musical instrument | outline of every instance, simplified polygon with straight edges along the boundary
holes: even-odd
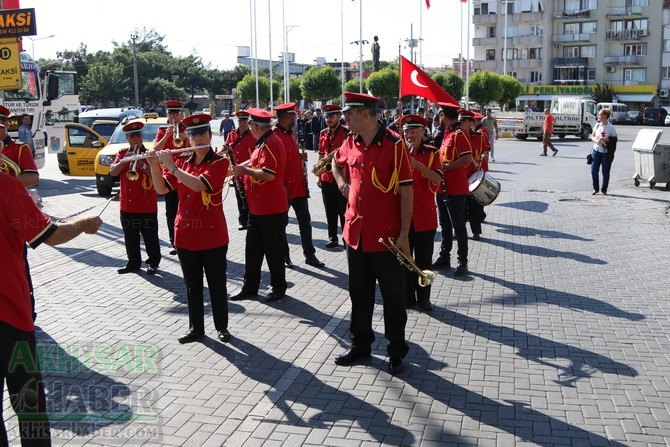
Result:
[[[239,176],[235,176],[236,181],[234,185],[241,201],[242,209],[247,209],[247,204],[246,195],[245,195],[243,178]],[[222,153],[224,149],[226,151],[231,164],[231,171],[232,167],[236,165],[233,155],[233,148],[228,145],[224,144],[222,151]]]
[[[4,172],[15,177],[17,177],[21,174],[21,170],[18,164],[17,164],[12,160],[5,155],[0,153],[0,171]],[[0,150],[2,150],[2,142],[0,142]]]
[[[480,203],[482,206],[486,206],[492,203],[497,197],[501,189],[501,184],[487,172],[480,170],[472,174],[469,179],[469,187],[470,193],[476,201]]]
[[[174,147],[176,148],[180,148],[184,145],[184,141],[181,137],[179,130],[180,130],[180,122],[176,120],[175,120],[172,125],[173,129],[173,138],[172,142]]]
[[[129,162],[133,162],[138,160],[146,159],[154,155],[154,151],[150,151],[144,154],[135,155],[121,159],[119,163]],[[204,148],[209,148],[209,145],[200,145],[202,146],[189,147],[178,149],[169,150],[168,152],[173,153],[173,154],[186,152]]]
[[[318,177],[325,172],[329,172],[333,169],[331,164],[334,157],[337,151],[336,149],[321,159],[317,161],[317,163],[313,165],[312,169],[312,173]]]
[[[435,272],[428,270],[423,270],[417,266],[413,259],[409,256],[406,255],[397,247],[393,238],[389,237],[386,242],[382,237],[377,240],[382,244],[394,254],[395,254],[400,264],[409,270],[418,274],[418,285],[421,287],[427,287],[433,282],[436,276]]]
[[[139,159],[135,158],[126,174],[126,178],[131,181],[137,181],[139,177],[139,175],[137,172],[137,164]],[[139,153],[140,147],[139,145],[135,145],[133,149],[133,153],[136,157]]]
[[[309,198],[310,197],[309,188],[309,184],[307,166],[307,155],[306,151],[303,146],[301,156],[302,163],[303,177],[304,184],[307,192],[307,197]]]

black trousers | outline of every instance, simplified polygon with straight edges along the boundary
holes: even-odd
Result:
[[[228,245],[206,250],[193,251],[177,247],[177,253],[181,266],[186,288],[189,317],[189,330],[204,333],[204,302],[203,271],[206,278],[210,297],[212,315],[217,332],[226,330],[228,326],[228,310],[226,280],[227,264],[227,256]]]
[[[46,408],[46,401],[40,366],[36,353],[36,341],[34,332],[27,332],[21,331],[4,322],[0,322],[0,420],[0,446],[4,447],[9,445],[7,434],[2,413],[2,407],[5,381],[9,394],[9,400],[18,418],[22,446],[51,446],[49,425]]]
[[[466,215],[470,225],[470,228],[473,234],[482,234],[482,223],[484,215],[484,207],[480,203],[475,200],[473,196],[469,195],[466,200]]]
[[[239,215],[238,220],[238,224],[246,227],[248,223],[248,209],[245,198],[240,194],[239,188],[244,188],[244,185],[239,185],[237,181],[233,182],[237,204],[238,211]]]
[[[413,256],[416,265],[422,270],[430,270],[432,262],[433,250],[436,230],[417,232],[411,230],[409,236],[410,248],[410,252]],[[412,305],[418,301],[422,302],[430,300],[431,286],[422,287],[418,285],[418,274],[405,268],[405,299],[406,303]]]
[[[284,259],[286,238],[286,228],[289,215],[285,212],[276,214],[258,216],[250,213],[247,229],[245,251],[245,265],[244,284],[241,292],[252,294],[257,294],[260,286],[262,261],[265,257],[270,272],[272,292],[281,296],[285,294],[287,287]]]
[[[321,191],[327,222],[328,234],[329,240],[338,240],[338,218],[339,220],[340,228],[343,229],[344,223],[344,214],[346,206],[346,199],[338,189],[337,183],[321,182]]]
[[[305,257],[314,255],[316,251],[313,244],[311,220],[308,203],[308,197],[300,197],[289,200],[289,206],[293,208],[298,222],[302,248]],[[284,253],[289,254],[289,248],[287,239],[285,237],[284,244]],[[286,230],[284,230],[284,236],[286,236]],[[288,225],[288,218],[286,222]]]
[[[34,291],[28,258],[28,249],[29,245],[25,243],[24,252],[24,257],[26,273],[26,277],[28,282],[29,289],[32,308],[32,314],[33,322],[36,321],[37,315],[35,311],[35,302]]]
[[[121,211],[121,223],[124,235],[125,246],[128,259],[127,267],[132,268],[140,268],[142,262],[140,248],[140,234],[144,242],[148,257],[146,264],[152,267],[157,268],[161,260],[160,245],[158,234],[158,224],[157,213],[132,213]]]
[[[444,199],[445,195],[437,193],[436,198],[438,209],[439,222],[441,229],[441,234],[442,238],[440,250],[440,256],[450,258],[450,254],[453,246],[452,227],[456,235],[458,247],[457,252],[459,262],[467,263],[468,249],[468,237],[466,228],[465,213],[465,208],[467,195],[449,195],[446,200],[446,205]]]
[[[350,329],[350,336],[352,340],[352,347],[366,349],[370,348],[375,339],[372,327],[372,322],[375,300],[375,286],[378,281],[383,301],[385,336],[388,341],[387,352],[389,356],[404,358],[409,349],[405,339],[405,330],[407,319],[404,298],[404,281],[405,277],[402,271],[402,267],[394,254],[389,251],[364,253],[361,244],[356,251],[347,245],[347,254],[349,273],[349,290],[352,307]]]
[[[164,195],[165,207],[165,213],[168,229],[170,242],[174,247],[174,224],[178,209],[178,196],[177,189],[173,191],[169,192]]]

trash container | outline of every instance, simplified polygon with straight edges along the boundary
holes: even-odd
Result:
[[[657,144],[664,130],[654,129],[642,129],[638,133],[634,142],[633,147],[636,173],[633,177],[635,186],[639,186],[641,181],[648,182],[651,189],[658,183],[666,183],[666,189],[670,189],[670,145],[662,144]]]

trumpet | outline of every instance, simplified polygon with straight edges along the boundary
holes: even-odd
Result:
[[[135,155],[123,158],[118,163],[130,162],[134,162],[138,160],[146,159],[152,156],[155,152],[152,150],[144,154]],[[209,145],[200,145],[202,146],[189,147],[178,149],[169,150],[169,152],[174,154],[186,152],[204,148],[209,148]]]
[[[181,148],[184,144],[184,140],[182,139],[179,131],[180,129],[180,122],[176,120],[175,120],[172,125],[173,129],[173,138],[172,143],[173,147],[177,148]]]
[[[323,158],[317,161],[317,163],[313,165],[312,169],[312,173],[317,176],[319,176],[325,172],[329,172],[333,169],[331,164],[334,157],[337,151],[333,151]]]
[[[397,258],[400,264],[409,270],[418,274],[418,285],[421,287],[427,287],[433,282],[436,276],[435,272],[428,270],[423,270],[417,266],[412,257],[406,255],[397,247],[393,238],[389,237],[386,242],[383,238],[379,238],[378,241],[391,251]]]
[[[0,153],[0,171],[6,173],[15,177],[17,177],[21,174],[21,170],[18,164],[17,164],[12,160],[5,155]],[[2,142],[0,142],[0,152],[2,149]]]
[[[139,175],[137,172],[137,164],[139,159],[135,158],[126,174],[126,178],[131,181],[137,181],[139,177]],[[140,147],[139,145],[135,145],[133,149],[134,156],[132,157],[136,157],[139,153]]]

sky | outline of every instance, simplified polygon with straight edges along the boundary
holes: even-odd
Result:
[[[430,0],[431,6],[428,10],[424,0],[203,0],[194,3],[169,0],[142,0],[130,3],[92,0],[21,0],[21,8],[35,8],[37,35],[24,39],[24,49],[37,58],[55,58],[58,51],[77,50],[83,42],[89,53],[113,50],[113,41],[120,43],[129,42],[131,33],[152,29],[164,37],[163,43],[174,56],[199,55],[205,65],[224,70],[232,69],[237,63],[238,46],[251,46],[251,5],[255,4],[256,15],[257,57],[266,60],[272,52],[273,60],[278,60],[284,48],[284,38],[288,36],[288,53],[295,53],[295,63],[313,64],[316,57],[325,57],[327,62],[341,61],[344,47],[344,61],[351,62],[359,60],[359,46],[351,43],[362,39],[371,42],[376,34],[379,38],[381,61],[392,61],[398,57],[399,47],[402,55],[409,59],[411,51],[406,40],[423,38],[414,50],[416,63],[425,67],[440,67],[451,65],[452,58],[457,57],[463,48],[463,56],[467,57],[467,25],[471,20],[464,20],[465,25],[461,28],[461,17],[465,18],[472,1],[464,4],[459,0]],[[363,46],[363,59],[371,59],[371,48],[369,44]],[[363,23],[361,34],[360,11],[362,6]],[[470,41],[473,36],[473,27],[470,32]]]

